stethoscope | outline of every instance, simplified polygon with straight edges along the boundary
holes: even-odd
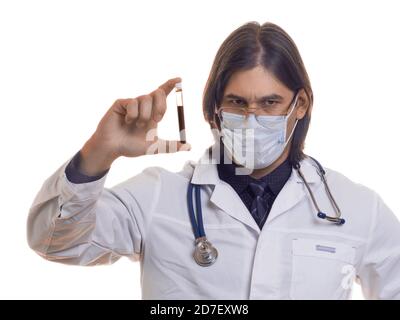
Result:
[[[201,204],[200,189],[200,185],[196,185],[192,183],[189,183],[187,196],[187,200],[189,209],[189,214],[195,238],[195,249],[193,255],[195,261],[201,266],[209,266],[213,264],[216,260],[218,256],[218,252],[214,246],[209,242],[206,236],[204,229]],[[194,188],[196,205],[197,218],[196,220],[194,210],[193,203],[193,190]]]
[[[197,264],[204,267],[212,265],[217,260],[218,254],[217,250],[207,238],[204,229],[201,202],[200,190],[201,186],[189,182],[187,197],[189,215],[195,238],[195,248],[193,256]],[[324,219],[337,225],[342,225],[345,223],[345,219],[341,218],[341,213],[340,209],[332,195],[325,176],[325,171],[319,162],[313,158],[309,157],[317,165],[316,169],[324,185],[326,193],[335,211],[335,217],[329,216],[325,213],[321,211],[319,207],[312,191],[300,169],[300,163],[293,166],[299,175],[307,189],[313,204],[316,210],[318,219]],[[194,189],[196,208],[196,215],[193,204],[193,191]]]

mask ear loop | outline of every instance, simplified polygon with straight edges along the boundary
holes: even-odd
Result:
[[[214,109],[214,113],[213,122],[217,127],[218,130],[221,130],[221,120],[218,113],[218,108],[216,104],[215,103]]]
[[[286,115],[286,118],[290,117],[290,116],[295,108],[296,106],[299,94],[299,91],[297,91],[295,96],[294,99],[293,103],[291,104],[291,108],[290,112]]]
[[[290,112],[285,116],[286,120],[285,134],[285,138],[286,138],[287,122],[288,119],[292,113],[296,106],[298,98],[299,92],[298,90],[294,98],[294,102],[292,104]],[[285,148],[294,133],[296,127],[298,122],[298,120],[297,118],[294,126],[288,138],[286,139],[284,147]]]

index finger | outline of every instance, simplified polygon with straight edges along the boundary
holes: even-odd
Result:
[[[170,79],[160,86],[158,87],[164,91],[166,96],[172,91],[175,86],[175,84],[180,82],[183,80],[179,77],[171,79]]]

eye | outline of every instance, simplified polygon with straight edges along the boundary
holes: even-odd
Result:
[[[275,100],[265,100],[264,103],[264,105],[269,106],[275,106],[278,102]]]
[[[241,106],[245,105],[244,101],[240,99],[234,99],[230,101],[230,103],[237,106]]]

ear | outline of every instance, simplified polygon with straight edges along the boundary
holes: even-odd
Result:
[[[211,128],[211,129],[215,129],[220,130],[219,121],[218,121],[216,113],[213,113],[213,116],[210,118],[205,112],[203,113],[205,118],[206,122],[208,122]]]
[[[218,122],[216,120],[216,115],[215,113],[210,117],[208,113],[203,109],[203,116],[206,122],[210,124],[211,129],[215,129],[220,130],[219,125],[218,127]]]
[[[213,120],[209,121],[208,121],[210,125],[211,129],[221,130],[220,129],[220,128],[217,122]]]
[[[304,88],[302,90],[301,88],[298,94],[297,105],[296,115],[296,119],[300,120],[306,115],[308,110],[311,111],[311,102]]]

